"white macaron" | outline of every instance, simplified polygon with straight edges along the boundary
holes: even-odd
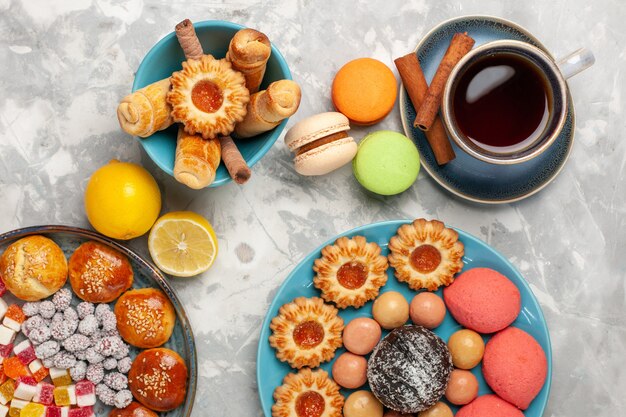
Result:
[[[346,133],[350,128],[348,118],[339,112],[328,112],[315,115],[302,120],[289,129],[285,137],[285,143],[296,155],[294,159],[295,169],[299,174],[310,176],[326,174],[350,162],[357,153],[357,145],[353,138]]]

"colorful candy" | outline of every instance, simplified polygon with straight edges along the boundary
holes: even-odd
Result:
[[[36,392],[37,382],[33,377],[29,376],[21,376],[17,378],[16,383],[14,394],[14,398],[16,398],[28,401],[32,400]]]
[[[78,407],[86,407],[95,405],[96,401],[95,386],[92,382],[85,380],[76,383],[75,388],[77,403]]]
[[[50,374],[47,368],[43,366],[43,364],[40,359],[36,359],[30,363],[28,367],[34,378],[37,382],[39,382],[46,378]]]
[[[30,402],[18,399],[13,399],[10,404],[9,411],[9,416],[12,417],[20,417],[21,410]]]
[[[16,335],[16,331],[6,326],[2,325],[0,325],[0,345],[10,345],[13,341],[14,340]]]
[[[0,298],[0,318],[3,318],[6,313],[8,309],[8,306],[4,300]],[[1,286],[0,284],[0,292],[3,292],[5,287],[4,286],[3,282]],[[1,279],[0,281],[1,283]]]
[[[4,360],[3,364],[3,368],[6,375],[7,376],[12,379],[16,379],[21,376],[29,376],[29,370],[21,361],[17,356],[13,356]]]
[[[5,405],[0,405],[0,417],[6,417],[9,411],[9,407],[8,407]]]
[[[36,359],[35,351],[32,345],[29,340],[25,340],[14,346],[13,352],[20,360],[24,365],[28,365]]]
[[[46,407],[46,413],[45,417],[69,417],[70,406],[69,408],[68,406],[62,407],[53,406],[50,406]]]
[[[11,401],[14,397],[15,385],[14,381],[9,379],[0,385],[0,404],[5,405]]]
[[[55,387],[53,392],[55,404],[58,406],[67,406],[76,404],[76,394],[74,385],[67,386],[61,386]]]
[[[69,412],[69,417],[91,417],[95,416],[93,409],[91,406],[87,406],[89,407],[83,407],[71,409]]]
[[[21,325],[26,319],[26,317],[20,306],[16,304],[12,304],[6,310],[2,324],[18,333],[21,329]]]
[[[72,381],[68,370],[59,368],[50,368],[49,373],[53,383],[57,387],[70,385]]]
[[[44,382],[39,382],[36,387],[36,392],[33,398],[33,401],[39,403],[46,405],[52,405],[54,400],[54,395],[53,395],[55,387],[51,384]]]
[[[5,345],[4,344],[0,344],[0,364],[2,363],[4,359],[9,357],[13,349],[13,345],[14,344],[10,343]]]
[[[31,402],[27,404],[22,408],[20,413],[20,417],[45,417],[45,412],[46,407],[44,405]]]

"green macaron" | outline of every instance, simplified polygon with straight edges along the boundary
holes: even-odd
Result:
[[[360,184],[368,190],[381,195],[393,195],[401,193],[410,187],[416,181],[420,167],[420,162],[418,150],[412,141],[401,133],[384,130],[370,133],[359,142],[357,154],[353,160],[353,173]]]

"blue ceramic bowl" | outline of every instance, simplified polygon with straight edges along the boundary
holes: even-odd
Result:
[[[174,72],[182,69],[182,62],[186,59],[173,31],[159,41],[147,54],[138,68],[132,88],[135,91],[152,83],[170,76]],[[205,53],[210,54],[217,58],[223,58],[227,51],[229,43],[234,34],[245,27],[234,23],[216,20],[195,23],[194,27]],[[164,171],[173,176],[177,131],[178,126],[174,125],[167,129],[160,131],[145,139],[137,138],[151,159]],[[254,166],[271,147],[278,138],[287,123],[287,118],[278,126],[272,130],[248,139],[237,140],[237,145],[247,163],[250,167]],[[292,79],[290,71],[284,58],[273,43],[272,50],[267,66],[261,90],[266,88],[271,82],[283,79]],[[229,182],[231,178],[224,165],[220,163],[214,182],[208,187],[215,187],[223,185]]]
[[[262,327],[257,355],[257,383],[262,409],[266,417],[271,417],[271,408],[274,402],[272,396],[275,388],[282,384],[283,378],[290,372],[295,372],[288,364],[279,361],[275,355],[275,350],[269,345],[270,322],[278,313],[279,308],[299,296],[309,297],[320,296],[320,292],[313,285],[314,273],[312,269],[315,259],[321,256],[320,252],[323,247],[333,243],[340,236],[352,237],[358,235],[364,236],[368,241],[377,243],[382,249],[383,256],[388,254],[388,242],[402,224],[409,223],[404,220],[394,220],[366,225],[341,234],[323,244],[307,256],[295,267],[279,289],[270,306]],[[521,312],[512,325],[525,331],[534,337],[543,349],[547,357],[548,373],[544,384],[541,390],[524,413],[525,417],[541,417],[546,406],[549,394],[552,374],[552,354],[549,334],[542,310],[528,284],[522,276],[508,260],[484,242],[463,231],[456,229],[465,248],[463,271],[478,267],[485,267],[493,269],[507,276],[519,289],[521,296]],[[393,267],[387,270],[389,280],[380,292],[395,291],[400,292],[409,302],[418,293],[409,288],[407,284],[399,282],[393,275]],[[447,311],[443,323],[433,331],[447,342],[452,333],[462,328]],[[339,315],[343,318],[345,324],[357,317],[372,317],[372,300],[359,309],[349,308],[340,311]],[[492,392],[482,376],[482,363],[470,371],[477,377],[479,384],[479,397]],[[320,367],[331,374],[332,362],[346,349],[342,348],[337,351],[333,360]],[[347,397],[353,390],[341,389],[342,394]],[[459,407],[450,404],[455,413]],[[483,335],[486,342],[492,335]],[[435,294],[442,296],[441,287]],[[361,389],[369,389],[367,384]],[[384,330],[383,335],[389,333]]]

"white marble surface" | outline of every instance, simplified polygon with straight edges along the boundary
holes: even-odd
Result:
[[[143,163],[156,177],[164,195],[164,211],[188,209],[203,213],[214,225],[220,241],[220,255],[214,267],[202,277],[174,282],[192,320],[198,343],[200,375],[195,415],[261,416],[256,390],[255,357],[260,324],[275,290],[295,264],[319,243],[349,228],[380,220],[423,216],[440,219],[476,235],[506,255],[525,275],[544,309],[553,342],[554,365],[553,388],[545,416],[619,416],[626,410],[626,306],[626,141],[622,138],[626,125],[623,113],[625,96],[626,1],[616,0],[501,1],[497,0],[444,1],[251,1],[192,2],[163,0],[0,0],[0,231],[36,224],[66,224],[89,227],[83,209],[82,193],[91,171],[113,158]],[[251,181],[241,188],[233,184],[201,192],[188,191],[153,165],[137,143],[120,130],[114,113],[117,101],[129,91],[136,67],[149,48],[186,16],[193,20],[224,19],[261,29],[275,42],[286,57],[304,93],[301,109],[290,124],[312,113],[331,109],[329,90],[334,72],[347,60],[370,55],[391,65],[393,58],[411,51],[425,32],[442,20],[466,14],[490,14],[510,19],[529,29],[558,56],[585,44],[596,53],[597,65],[569,82],[577,109],[576,141],[570,161],[556,181],[538,195],[518,203],[492,207],[470,204],[453,198],[423,172],[411,190],[397,197],[373,198],[363,192],[347,167],[323,178],[300,178],[293,170],[288,150],[280,140],[255,168]],[[398,108],[378,128],[401,130]],[[145,237],[129,243],[147,255]],[[367,129],[354,129],[354,136],[361,138]]]

